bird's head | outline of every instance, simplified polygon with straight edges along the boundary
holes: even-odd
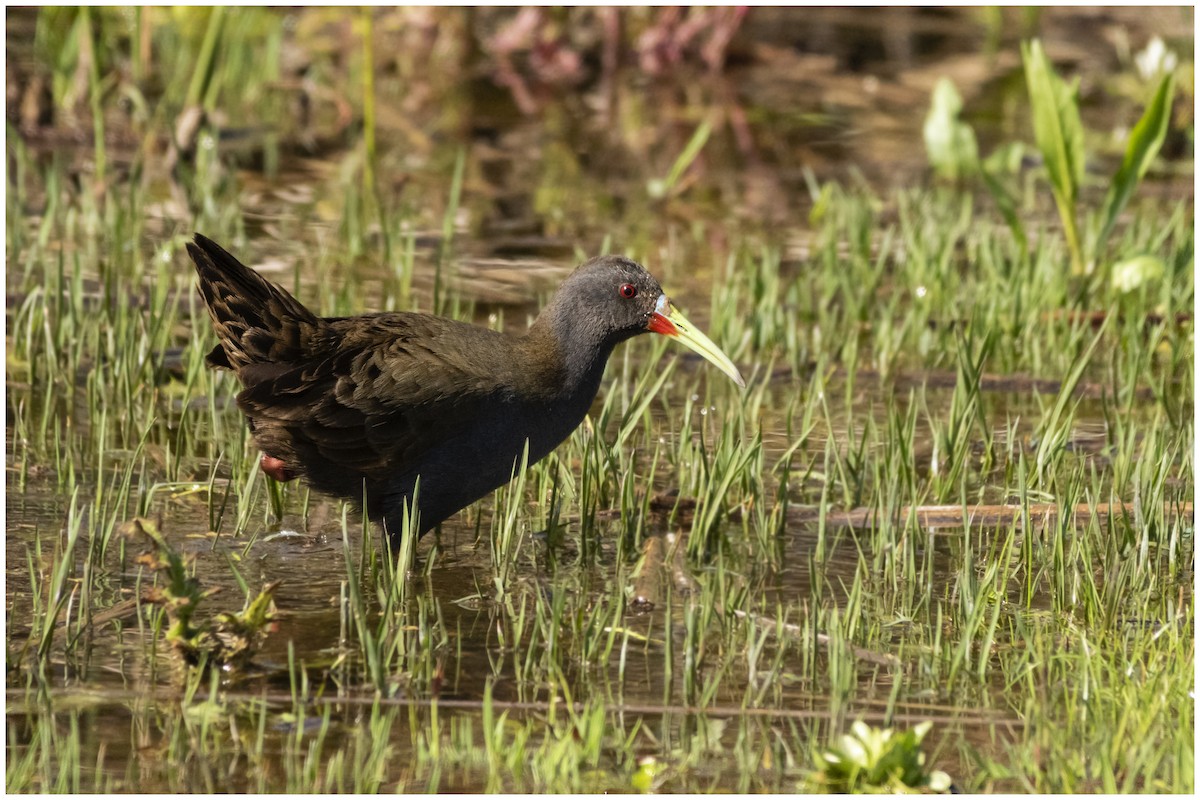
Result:
[[[670,337],[698,353],[744,388],[745,383],[731,360],[706,336],[695,327],[672,305],[656,279],[640,264],[620,256],[601,256],[585,262],[562,284],[548,309],[561,338],[599,348],[605,357],[615,344],[643,333],[654,333]]]

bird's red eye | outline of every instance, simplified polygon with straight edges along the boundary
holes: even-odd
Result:
[[[637,288],[633,284],[627,283],[620,286],[619,291],[622,298],[629,299],[636,297],[637,293]]]

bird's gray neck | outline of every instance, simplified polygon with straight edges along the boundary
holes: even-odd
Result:
[[[525,336],[525,342],[534,360],[546,365],[553,364],[558,374],[556,382],[563,396],[580,399],[589,405],[597,392],[607,361],[617,343],[591,315],[571,309],[560,303],[552,303],[539,316]]]

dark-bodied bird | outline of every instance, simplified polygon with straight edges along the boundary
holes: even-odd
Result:
[[[220,343],[207,356],[209,365],[234,371],[244,388],[236,397],[262,453],[261,469],[277,480],[301,478],[315,489],[365,505],[367,516],[381,521],[389,543],[398,549],[405,511],[416,489],[417,526],[420,535],[510,480],[528,442],[528,464],[542,459],[582,422],[597,393],[606,362],[616,344],[647,331],[672,337],[699,353],[744,387],[743,379],[727,356],[673,308],[658,283],[641,265],[617,255],[592,258],[572,272],[524,336],[515,336],[436,316],[401,312],[334,318],[319,318],[283,289],[247,267],[214,242],[198,234],[188,248]]]

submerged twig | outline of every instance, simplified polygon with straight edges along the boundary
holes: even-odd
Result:
[[[739,618],[746,619],[763,628],[769,630],[781,629],[785,632],[799,637],[806,636],[808,632],[801,626],[793,623],[782,622],[735,608],[732,613]],[[877,664],[892,667],[900,666],[901,662],[897,656],[891,654],[881,653],[847,643],[847,647],[855,658]],[[828,634],[817,632],[815,636],[817,643],[826,648],[830,647],[832,641]]]
[[[982,504],[973,506],[947,505],[901,506],[891,518],[901,521],[911,519],[920,527],[947,527],[954,528],[1022,524],[1026,511],[1031,520],[1049,523],[1063,513],[1058,504],[1052,503],[1034,504]],[[880,508],[857,508],[846,511],[824,510],[819,507],[788,506],[787,515],[789,522],[815,523],[823,519],[826,525],[838,527],[864,528],[879,524],[883,519]],[[1081,522],[1096,518],[1105,521],[1115,515],[1133,515],[1135,511],[1134,503],[1101,503],[1093,505],[1084,503],[1070,507],[1066,512]],[[1193,503],[1164,504],[1164,514],[1169,519],[1193,516]]]
[[[696,582],[688,572],[684,558],[684,550],[675,534],[653,534],[645,539],[640,570],[635,579],[631,604],[638,609],[647,610],[654,608],[661,600],[664,579],[668,573],[673,584],[680,593],[686,595],[696,590]]]
[[[341,705],[359,707],[437,708],[444,711],[481,711],[487,704],[495,711],[546,713],[551,711],[580,713],[586,710],[587,702],[565,700],[558,697],[531,701],[434,697],[416,697],[409,695],[384,696],[369,692],[361,696],[345,695],[306,698],[305,704],[320,707]],[[639,703],[605,704],[605,711],[614,715],[683,715],[716,718],[759,718],[832,720],[837,715],[828,708],[790,708],[744,707],[740,705],[695,706],[691,705]],[[1026,725],[1023,719],[977,708],[937,707],[923,703],[911,705],[916,711],[889,711],[885,705],[875,710],[855,709],[855,719],[892,724],[918,723],[929,720],[937,724],[981,725],[986,724],[1008,725],[1015,730]],[[229,705],[242,701],[292,707],[297,699],[291,692],[245,692],[222,690],[220,697]],[[178,701],[183,695],[164,686],[148,690],[128,691],[119,690],[108,692],[107,696],[115,703],[125,699]],[[69,695],[71,690],[48,689],[51,695]],[[204,691],[196,691],[193,701],[204,701]],[[934,713],[934,708],[940,708],[943,713]]]

